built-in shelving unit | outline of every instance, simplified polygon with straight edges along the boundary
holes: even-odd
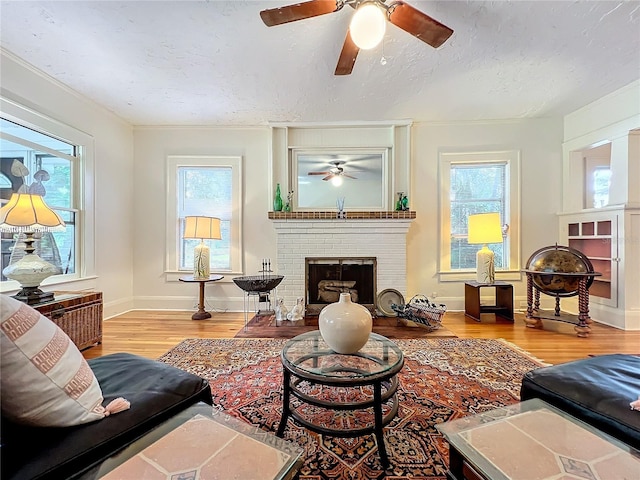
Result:
[[[617,307],[618,251],[617,239],[618,219],[616,214],[611,212],[591,212],[586,213],[562,216],[560,220],[560,231],[568,246],[581,252],[589,258],[595,271],[601,273],[601,276],[595,277],[589,291],[590,296],[595,297],[594,301],[607,305]]]

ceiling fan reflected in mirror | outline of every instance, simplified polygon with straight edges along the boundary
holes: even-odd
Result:
[[[357,179],[357,177],[352,176],[345,173],[343,167],[340,166],[346,162],[342,161],[334,161],[330,163],[334,166],[327,171],[309,172],[308,175],[324,175],[323,181],[330,181],[337,186],[343,183],[342,182],[343,178]]]
[[[374,48],[383,38],[387,21],[435,48],[439,47],[453,34],[453,30],[401,0],[391,2],[387,4],[387,0],[311,0],[309,1],[261,11],[260,15],[265,25],[270,27],[339,11],[347,4],[355,9],[336,67],[335,75],[347,75],[351,73],[360,49]]]

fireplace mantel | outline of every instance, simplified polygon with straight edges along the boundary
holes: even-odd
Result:
[[[344,211],[345,217],[340,219],[336,210],[331,211],[312,211],[292,212],[272,211],[268,212],[268,218],[272,220],[352,220],[356,219],[361,220],[390,220],[397,219],[399,220],[416,219],[416,211]]]

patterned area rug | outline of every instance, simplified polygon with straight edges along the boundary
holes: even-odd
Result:
[[[306,448],[305,457],[297,479],[303,480],[338,479],[350,480],[393,479],[445,479],[448,459],[448,445],[435,428],[435,424],[517,402],[522,377],[524,373],[543,364],[513,345],[501,340],[479,339],[436,338],[432,339],[395,340],[405,354],[405,365],[399,376],[400,386],[398,392],[400,403],[398,415],[385,429],[384,434],[391,465],[386,471],[381,467],[374,435],[345,439],[320,435],[309,431],[290,419],[284,434],[285,438]],[[286,339],[187,339],[162,356],[159,360],[210,380],[215,404],[219,404],[230,414],[270,432],[276,432],[280,420],[282,368],[279,356]]]
[[[277,323],[273,314],[256,315],[249,321],[246,329],[242,328],[236,333],[235,338],[290,338],[309,331],[318,330],[318,317],[309,316],[299,323],[284,320]],[[375,317],[373,321],[373,332],[392,339],[400,339],[444,337],[457,337],[454,333],[443,326],[437,329],[429,329],[415,323],[393,317]]]

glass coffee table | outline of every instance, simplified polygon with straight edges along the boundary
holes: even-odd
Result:
[[[285,343],[281,356],[283,367],[283,409],[277,435],[282,437],[289,415],[311,431],[337,437],[356,437],[373,433],[376,439],[381,462],[386,469],[390,465],[383,437],[383,428],[394,419],[398,411],[397,389],[398,385],[397,373],[402,369],[404,362],[403,353],[395,343],[383,336],[371,332],[368,342],[356,353],[347,355],[334,352],[324,341],[318,330],[299,335]],[[336,411],[358,411],[351,415],[337,415]]]
[[[593,480],[627,479],[640,478],[640,452],[589,425],[538,399],[532,399],[510,406],[436,425],[449,444],[449,479],[534,480],[579,478]]]
[[[293,478],[301,463],[304,449],[225,413],[220,409],[201,402],[179,413],[104,462],[81,478],[111,480],[158,478],[177,478],[195,480],[201,478],[247,479],[260,480],[287,480]]]

